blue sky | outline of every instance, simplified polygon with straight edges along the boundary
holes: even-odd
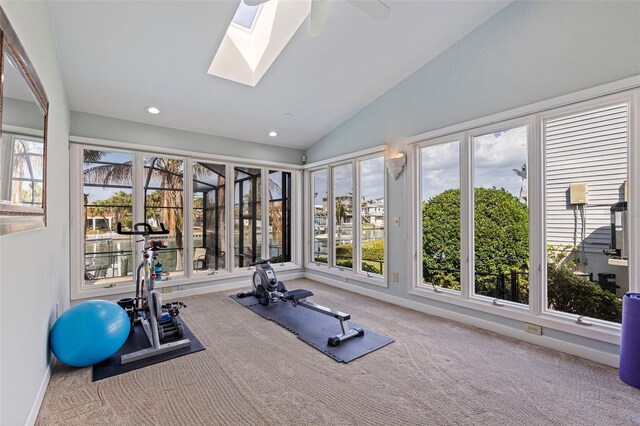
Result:
[[[384,159],[381,155],[370,159],[361,161],[360,166],[361,195],[367,200],[382,198],[384,195]],[[351,163],[343,165],[333,168],[334,176],[334,192],[341,195],[353,192],[352,183],[353,172]],[[312,177],[314,190],[316,191],[314,202],[315,205],[322,205],[323,200],[326,196],[327,175],[326,170],[320,170],[313,173]]]
[[[474,186],[489,188],[493,187],[505,189],[515,196],[519,196],[521,184],[521,179],[514,173],[512,169],[520,169],[527,160],[527,126],[479,136],[474,138],[473,145],[474,167]],[[421,152],[422,180],[422,200],[425,201],[446,190],[460,187],[459,176],[459,153],[460,146],[459,142],[452,142],[423,148]],[[523,194],[526,194],[526,180]]]
[[[116,188],[86,187],[84,189],[84,193],[88,195],[89,204],[91,204],[98,200],[103,200],[108,198],[119,191],[124,191],[131,194],[131,190]],[[104,153],[100,160],[101,162],[118,163],[132,162],[133,156],[131,153],[119,152],[113,152],[103,151]],[[83,171],[100,165],[99,164],[85,162],[83,165]],[[90,182],[93,183],[99,184],[102,182]]]

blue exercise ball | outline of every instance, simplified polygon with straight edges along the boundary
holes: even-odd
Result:
[[[104,300],[92,300],[80,304],[64,312],[55,323],[50,333],[50,343],[53,354],[64,364],[75,367],[83,367],[95,364],[108,358],[118,351],[126,341],[130,330],[130,321],[126,311],[115,303]]]

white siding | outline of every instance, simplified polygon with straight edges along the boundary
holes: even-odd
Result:
[[[623,183],[627,178],[628,123],[628,104],[616,104],[548,120],[544,124],[546,156],[546,201],[547,223],[547,243],[556,246],[563,246],[574,243],[574,232],[577,233],[576,245],[581,245],[581,232],[582,222],[580,210],[575,210],[576,206],[570,205],[568,191],[571,183],[588,183],[588,202],[584,210],[586,215],[585,252],[602,254],[602,250],[608,248],[610,241],[610,206],[624,199]]]

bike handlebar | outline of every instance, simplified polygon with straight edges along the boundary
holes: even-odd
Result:
[[[132,231],[122,231],[122,223],[118,221],[117,226],[117,234],[122,235],[141,235],[145,236],[152,235],[166,235],[170,233],[169,230],[166,230],[163,223],[160,223],[160,230],[154,231],[150,224],[146,223],[138,223],[134,225]],[[144,230],[140,230],[140,226],[144,228]]]

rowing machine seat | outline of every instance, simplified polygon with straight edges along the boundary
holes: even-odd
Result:
[[[300,300],[309,297],[313,296],[313,292],[303,289],[294,289],[296,290],[291,290],[286,293],[282,298],[285,300],[292,301],[296,303]]]

